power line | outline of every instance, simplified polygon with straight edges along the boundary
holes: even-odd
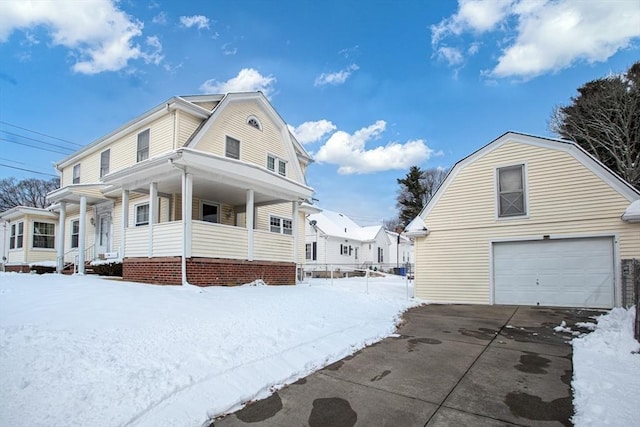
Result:
[[[17,161],[14,160],[1,157],[0,156],[0,160],[3,160],[18,164],[20,164],[24,165],[25,163]]]
[[[53,139],[68,143],[79,147],[83,147],[83,145],[79,144],[63,139],[52,136],[39,132],[35,131],[22,127],[3,121],[0,120],[0,123],[30,132]]]
[[[28,172],[43,175],[49,176],[57,178],[59,176],[57,175],[52,174],[31,170],[29,169],[12,166],[0,163],[0,166],[9,168]]]
[[[0,132],[2,132],[10,135],[15,136],[29,140],[45,144],[51,146],[66,150],[73,152],[74,150],[70,148],[56,144],[29,137],[23,135],[17,134],[3,130],[0,130]]]
[[[55,153],[64,155],[68,155],[70,153],[66,153],[41,147],[20,142],[14,141],[9,140],[4,138],[0,138],[1,141],[3,141],[19,145],[26,146],[33,148]]]

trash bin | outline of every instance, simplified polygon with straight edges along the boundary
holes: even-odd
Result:
[[[399,275],[401,276],[405,276],[406,274],[406,267],[400,267],[399,270]]]

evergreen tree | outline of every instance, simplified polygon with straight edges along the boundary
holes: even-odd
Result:
[[[397,207],[400,209],[399,216],[400,223],[406,225],[420,213],[424,206],[424,195],[426,190],[423,183],[424,171],[417,166],[412,166],[404,179],[397,179],[400,188],[397,200]]]

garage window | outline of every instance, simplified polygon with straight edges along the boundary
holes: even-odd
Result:
[[[526,215],[524,180],[524,165],[517,165],[497,169],[498,189],[498,217],[509,217]]]

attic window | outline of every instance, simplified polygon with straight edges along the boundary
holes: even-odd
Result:
[[[253,116],[249,116],[247,119],[247,124],[261,131],[262,131],[262,127],[261,123],[257,117]]]

